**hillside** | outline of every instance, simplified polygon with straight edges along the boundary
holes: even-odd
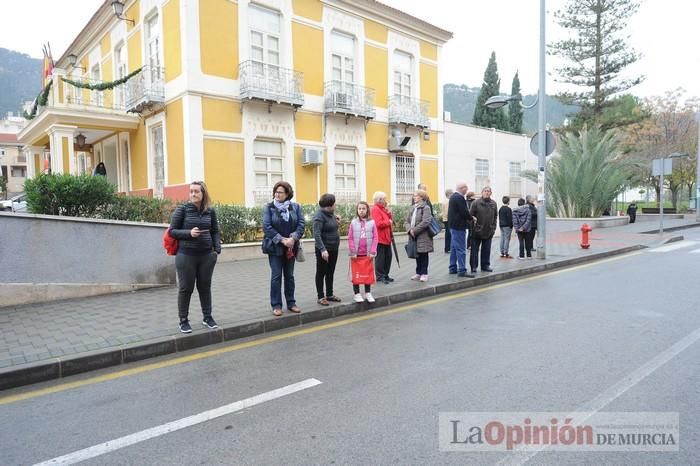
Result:
[[[451,113],[451,120],[454,122],[471,124],[475,106],[479,93],[480,87],[469,87],[465,85],[447,84],[443,87],[444,95],[444,110]],[[562,125],[568,114],[573,113],[577,108],[573,106],[566,106],[553,97],[548,96],[547,101],[547,122],[553,127],[558,127]],[[529,134],[536,132],[538,113],[535,108],[524,111],[523,126],[525,132]],[[536,96],[532,95],[526,95],[522,98],[526,104],[533,102]]]
[[[42,60],[32,58],[27,55],[2,48],[0,48],[0,116],[4,116],[9,111],[13,112],[17,114],[21,111],[22,103],[34,99],[41,89]]]

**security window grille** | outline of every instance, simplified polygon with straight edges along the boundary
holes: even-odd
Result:
[[[475,186],[477,194],[481,193],[482,189],[489,185],[489,161],[486,159],[476,159],[475,164]]]
[[[396,198],[398,203],[407,204],[405,203],[410,203],[415,185],[415,160],[413,156],[409,156],[397,155],[395,161]]]
[[[509,162],[509,173],[510,177],[509,186],[509,194],[512,196],[521,196],[522,192],[521,164],[516,162]]]
[[[279,13],[256,5],[250,5],[249,8],[251,53],[250,57],[254,64],[253,71],[259,75],[265,74],[266,70],[269,73],[275,74],[276,67],[280,66],[280,39],[281,23]]]
[[[342,191],[349,191],[353,192],[357,190],[358,186],[357,177],[357,158],[355,150],[351,149],[336,149],[335,154],[335,189]]]
[[[162,125],[158,125],[151,128],[151,140],[152,162],[154,173],[154,193],[157,198],[162,198],[165,182],[164,152],[163,135],[163,129]]]
[[[411,98],[412,92],[412,73],[413,59],[411,55],[400,51],[394,51],[394,68],[393,72],[394,78],[394,95],[398,95]]]
[[[332,76],[333,80],[351,84],[354,83],[354,56],[355,50],[354,37],[334,31],[332,34]]]
[[[276,182],[283,180],[283,160],[281,143],[268,141],[254,141],[254,161],[255,183],[256,191],[264,191],[268,198],[272,188]]]

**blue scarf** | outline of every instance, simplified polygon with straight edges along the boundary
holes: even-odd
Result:
[[[289,221],[289,210],[291,203],[288,199],[282,203],[279,202],[273,199],[273,203],[280,213],[284,221],[287,222]]]

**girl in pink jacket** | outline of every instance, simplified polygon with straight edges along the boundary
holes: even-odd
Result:
[[[370,215],[370,209],[368,203],[364,201],[360,201],[356,207],[356,212],[357,216],[352,220],[348,231],[348,239],[349,253],[352,261],[358,258],[368,256],[372,259],[376,256],[377,252],[378,238],[378,231],[376,226]],[[372,304],[375,300],[371,293],[371,283],[359,283],[353,284],[354,298],[354,302],[363,302],[365,299]],[[364,284],[365,298],[360,293],[360,284]]]

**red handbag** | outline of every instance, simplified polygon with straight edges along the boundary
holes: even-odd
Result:
[[[170,235],[170,228],[168,228],[165,233],[163,237],[163,245],[166,251],[167,255],[177,255],[178,250],[179,246],[179,241],[171,236]]]
[[[360,256],[355,258],[351,259],[351,280],[353,285],[371,285],[376,283],[373,260],[370,256]]]

